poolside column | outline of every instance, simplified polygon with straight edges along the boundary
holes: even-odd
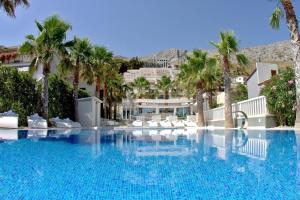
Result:
[[[159,114],[159,108],[157,104],[156,109],[156,114]]]
[[[177,113],[177,109],[178,108],[174,107],[174,115],[178,114]]]

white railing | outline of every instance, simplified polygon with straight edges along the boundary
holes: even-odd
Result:
[[[232,104],[232,108],[233,112],[236,111],[242,111],[246,113],[248,117],[261,116],[265,116],[269,114],[266,104],[266,98],[265,96],[262,96],[254,98],[248,100]],[[205,117],[207,121],[214,120],[224,120],[224,106],[205,111]]]

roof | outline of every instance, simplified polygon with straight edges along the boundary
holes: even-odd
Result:
[[[248,77],[246,80],[247,81],[254,75],[257,70],[257,69],[256,67]]]

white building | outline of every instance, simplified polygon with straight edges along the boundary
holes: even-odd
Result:
[[[162,76],[169,76],[172,78],[170,79],[175,79],[176,76],[179,72],[179,70],[168,68],[139,68],[141,69],[133,70],[129,70],[123,74],[126,83],[129,83],[134,82],[135,79],[139,77],[145,77],[151,84],[155,84],[157,81],[157,80],[161,79]]]
[[[250,75],[247,80],[248,93],[248,97],[249,99],[254,98],[260,96],[260,93],[262,88],[264,84],[265,83],[278,73],[278,67],[276,64],[264,63],[256,63],[256,67],[255,69]]]
[[[246,77],[244,76],[238,76],[231,79],[232,84],[245,84],[246,82]]]

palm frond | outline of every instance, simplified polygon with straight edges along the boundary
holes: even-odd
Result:
[[[249,61],[247,57],[243,54],[237,54],[236,56],[238,64],[244,66],[249,64]]]
[[[273,29],[278,30],[280,27],[280,22],[284,15],[282,10],[281,7],[277,6],[272,14],[270,18],[270,25]]]

